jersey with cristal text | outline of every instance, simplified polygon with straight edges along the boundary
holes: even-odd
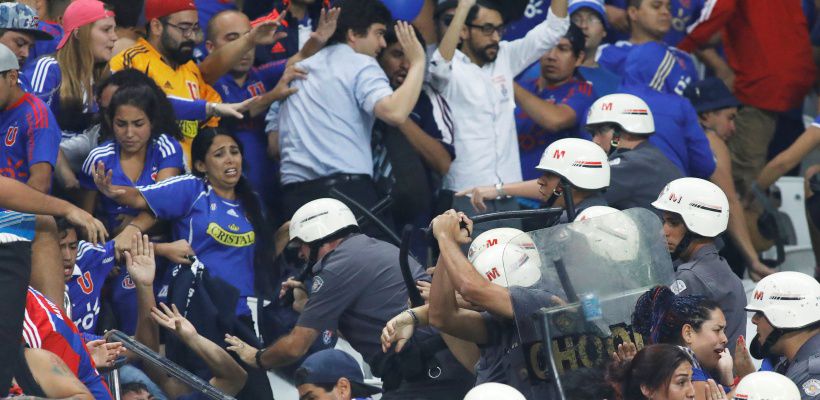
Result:
[[[250,310],[244,298],[254,295],[254,273],[253,266],[256,241],[253,226],[246,216],[245,209],[238,200],[229,200],[218,196],[214,190],[200,178],[190,175],[184,175],[171,178],[155,184],[138,188],[153,212],[158,218],[173,221],[173,240],[186,239],[193,249],[197,257],[209,270],[212,277],[218,277],[239,289],[240,299],[237,309],[237,315],[250,315]]]

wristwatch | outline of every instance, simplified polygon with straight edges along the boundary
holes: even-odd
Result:
[[[262,365],[261,357],[265,350],[264,347],[263,349],[259,349],[256,353],[255,358],[257,368],[264,370],[265,369]]]
[[[498,198],[507,197],[507,193],[505,192],[503,186],[505,185],[502,183],[496,183],[495,186],[495,188],[497,192],[497,196]]]

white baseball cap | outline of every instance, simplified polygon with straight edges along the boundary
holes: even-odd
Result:
[[[17,57],[6,45],[0,44],[0,72],[5,72],[11,70],[19,70],[20,68]]]

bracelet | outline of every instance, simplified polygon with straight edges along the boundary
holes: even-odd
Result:
[[[265,350],[266,349],[260,349],[256,352],[255,359],[257,368],[265,370],[263,369],[265,369],[262,365],[261,357]]]
[[[133,223],[128,223],[127,226],[132,226],[139,230],[138,231],[142,232],[142,228],[137,225]]]
[[[497,197],[501,198],[502,197],[507,197],[507,195],[503,187],[503,183],[496,183],[495,186],[495,188],[497,192]]]
[[[410,315],[413,321],[413,325],[415,326],[419,325],[420,322],[414,310],[413,309],[409,309],[404,312],[408,313]]]

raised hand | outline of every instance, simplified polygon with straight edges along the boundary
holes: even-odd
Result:
[[[315,31],[310,36],[318,40],[322,43],[326,43],[335,32],[339,15],[341,10],[338,6],[330,9],[322,9],[317,27]]]
[[[103,161],[99,161],[96,165],[94,171],[94,181],[97,188],[103,195],[116,201],[118,197],[126,193],[124,189],[120,188],[112,183],[113,170],[106,171]]]
[[[253,25],[249,34],[252,41],[257,45],[269,45],[273,44],[287,36],[287,33],[283,32],[278,32],[279,27],[281,26],[287,13],[286,9],[285,11],[281,12],[277,18],[273,20],[266,20]]]
[[[124,252],[127,270],[131,278],[136,285],[147,286],[152,286],[154,281],[156,269],[154,249],[154,245],[149,240],[148,234],[141,237],[138,235],[133,235],[130,249]]]
[[[197,337],[198,333],[194,325],[179,312],[176,305],[172,304],[170,308],[161,302],[158,307],[151,308],[151,317],[158,325],[171,331],[182,340],[187,342]]]
[[[415,31],[412,25],[407,22],[402,21],[398,21],[395,26],[395,30],[398,40],[401,45],[407,59],[411,66],[418,65],[424,65],[426,62],[426,54],[416,35]]]
[[[631,361],[637,353],[637,349],[634,343],[630,342],[625,342],[618,345],[617,351],[612,353],[612,358],[616,363],[627,362]]]

